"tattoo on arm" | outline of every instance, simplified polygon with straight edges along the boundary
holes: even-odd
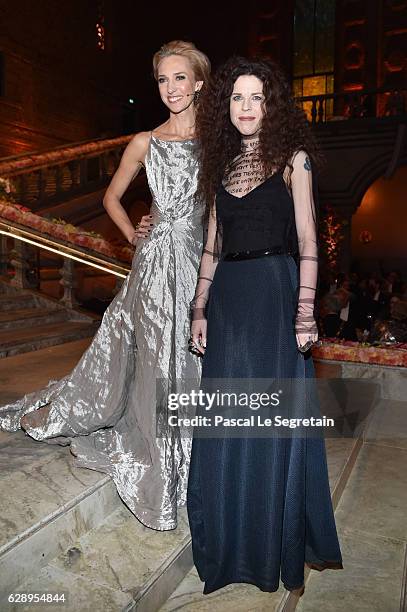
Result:
[[[305,170],[310,171],[311,171],[311,165],[310,160],[308,156],[307,155],[305,159],[304,166]]]

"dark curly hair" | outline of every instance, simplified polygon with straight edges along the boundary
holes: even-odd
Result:
[[[274,172],[282,172],[287,166],[292,169],[290,161],[294,153],[301,149],[305,150],[317,168],[322,159],[317,151],[314,139],[303,110],[296,106],[289,84],[282,71],[276,63],[267,59],[250,59],[236,56],[231,58],[218,68],[203,94],[198,107],[196,122],[196,130],[200,143],[200,168],[198,188],[199,195],[211,206],[218,188],[230,164],[241,151],[241,135],[231,122],[229,109],[230,99],[236,79],[243,75],[254,75],[263,82],[264,106],[264,115],[259,135],[260,145],[260,157],[267,177]]]

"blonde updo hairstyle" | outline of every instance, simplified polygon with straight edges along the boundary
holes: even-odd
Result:
[[[191,65],[196,81],[203,81],[205,86],[209,79],[211,67],[209,59],[203,52],[199,51],[195,45],[191,42],[187,42],[179,40],[175,40],[165,44],[153,55],[153,70],[156,81],[158,77],[158,67],[160,62],[166,57],[177,55],[187,58]]]

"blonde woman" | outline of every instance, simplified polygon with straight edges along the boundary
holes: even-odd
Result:
[[[168,120],[151,131],[137,134],[128,145],[104,198],[104,207],[130,243],[136,247],[132,268],[120,291],[107,310],[93,342],[71,374],[41,391],[25,397],[15,404],[0,408],[0,426],[12,432],[22,427],[32,438],[53,443],[70,444],[76,465],[107,473],[113,478],[120,496],[137,518],[146,526],[158,530],[170,530],[177,526],[177,506],[185,504],[191,440],[174,428],[157,438],[156,423],[160,421],[166,401],[157,404],[156,388],[161,382],[167,391],[175,388],[178,381],[187,379],[198,386],[200,374],[199,358],[188,352],[189,305],[194,293],[203,238],[202,207],[196,196],[198,164],[194,128],[198,95],[209,76],[210,65],[207,57],[190,42],[174,41],[164,45],[153,57],[153,67],[161,99],[170,112]],[[145,167],[153,202],[151,210],[135,228],[119,200],[142,167]]]

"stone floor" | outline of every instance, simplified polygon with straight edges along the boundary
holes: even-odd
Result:
[[[50,347],[10,357],[0,360],[0,405],[13,401],[28,393],[46,386],[50,379],[56,380],[68,374],[74,367],[85,350],[89,346],[91,339],[87,338],[60,345]]]
[[[2,497],[0,523],[0,547],[40,520],[44,515],[49,513],[102,478],[100,473],[89,470],[72,470],[67,459],[68,449],[52,445],[42,444],[27,438],[23,432],[9,433],[0,431],[0,466],[2,489]],[[36,390],[47,385],[49,379],[59,379],[68,373],[75,365],[89,344],[91,339],[84,339],[73,342],[11,357],[0,360],[0,405],[16,400],[25,394]],[[70,483],[70,486],[61,487],[61,482]],[[15,488],[16,481],[20,483],[18,493]]]
[[[343,550],[344,572],[328,572],[320,574],[312,572],[306,587],[306,593],[297,608],[298,612],[313,612],[321,610],[325,612],[347,612],[351,609],[360,612],[404,612],[407,601],[403,599],[403,581],[407,580],[403,572],[407,547],[407,402],[391,401],[382,401],[377,407],[366,436],[365,443],[336,512],[336,519]]]
[[[262,592],[254,586],[248,584],[230,585],[209,595],[202,595],[202,584],[194,567],[179,586],[167,602],[160,610],[160,612],[175,612],[181,610],[185,612],[195,611],[204,612],[271,612],[276,609],[282,598],[284,591],[282,587],[275,593],[268,593]]]

